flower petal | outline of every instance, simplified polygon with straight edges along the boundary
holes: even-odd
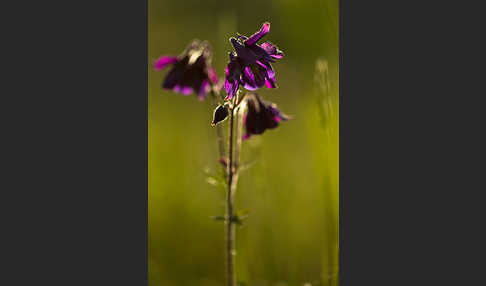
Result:
[[[275,60],[271,55],[267,53],[267,51],[258,45],[252,45],[247,47],[247,49],[251,50],[251,51],[258,59],[258,61],[266,61],[275,62]]]
[[[184,75],[184,68],[177,64],[168,72],[162,84],[162,88],[167,89],[173,89],[181,80]]]
[[[275,80],[268,78],[265,79],[265,84],[267,87],[268,88],[275,88],[277,87],[275,83]]]
[[[189,94],[193,93],[193,88],[188,86],[185,86],[177,84],[174,88],[173,87],[174,92],[181,93],[183,95],[191,95]]]
[[[265,35],[269,32],[270,28],[270,23],[266,22],[267,23],[264,23],[261,29],[257,32],[248,38],[244,43],[247,46],[255,44],[259,40]]]
[[[217,84],[219,80],[218,79],[217,75],[213,67],[210,67],[208,71],[209,80],[210,80],[212,84]]]
[[[275,104],[263,101],[258,94],[250,94],[245,97],[245,101],[247,102],[247,109],[243,119],[243,122],[246,130],[245,134],[243,138],[245,140],[249,138],[253,135],[263,134],[265,130],[269,129],[273,129],[277,127],[281,121],[284,121],[290,118],[280,112]]]
[[[261,49],[262,47],[271,57],[275,58],[280,59],[283,57],[284,53],[276,47],[276,46],[269,42],[265,42],[260,45]]]
[[[258,87],[256,82],[255,75],[251,69],[250,67],[245,67],[243,75],[243,80],[245,88],[251,90],[256,90]]]
[[[225,88],[227,95],[226,99],[231,99],[236,93],[239,87],[239,82],[238,80],[230,81],[227,79],[225,79]]]
[[[177,62],[177,57],[165,56],[161,56],[160,58],[155,61],[154,66],[153,65],[154,70],[159,71],[166,67],[168,65]]]
[[[243,45],[234,38],[230,38],[230,42],[231,42],[236,52],[238,58],[240,59],[243,66],[247,66],[251,64],[255,63],[258,58],[251,50]]]
[[[203,81],[199,89],[198,93],[198,97],[200,101],[204,100],[206,95],[210,88],[208,80],[203,80]]]
[[[241,69],[236,57],[232,54],[230,52],[230,61],[226,67],[225,72],[225,88],[227,95],[227,99],[231,99],[236,93],[239,87],[239,81],[241,73]]]

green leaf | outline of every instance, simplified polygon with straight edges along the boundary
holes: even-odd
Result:
[[[248,162],[240,164],[239,169],[237,170],[241,171],[245,171],[249,169],[255,165],[256,161],[250,161],[252,162]]]
[[[221,215],[219,216],[212,216],[212,220],[213,219],[217,221],[224,221],[226,220],[225,216],[221,216]]]

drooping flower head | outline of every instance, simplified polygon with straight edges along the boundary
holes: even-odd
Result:
[[[167,74],[162,84],[162,88],[175,91],[184,95],[189,95],[193,93],[197,94],[200,100],[204,99],[206,95],[210,90],[210,82],[217,85],[218,79],[214,70],[211,64],[212,55],[209,45],[205,42],[199,42],[198,40],[194,40],[186,49],[182,54],[176,57],[170,56],[162,56],[156,60],[153,66],[155,70],[159,71],[172,64],[172,68]]]
[[[269,88],[275,88],[275,73],[271,64],[272,62],[283,57],[283,52],[279,50],[276,46],[269,42],[265,42],[260,45],[256,43],[270,31],[270,23],[263,23],[262,29],[248,38],[248,37],[239,34],[237,38],[231,37],[230,41],[236,51],[229,53],[229,62],[225,71],[225,88],[228,95],[227,99],[231,99],[236,93],[241,83],[247,90],[255,90],[265,85]]]
[[[255,93],[246,95],[244,100],[246,104],[246,111],[243,118],[243,122],[245,126],[246,132],[243,137],[243,139],[247,139],[251,136],[257,134],[261,134],[267,129],[273,129],[277,127],[281,121],[286,121],[290,119],[290,117],[280,112],[277,108],[276,104],[263,101],[259,95]]]

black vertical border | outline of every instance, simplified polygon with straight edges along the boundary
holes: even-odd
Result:
[[[2,128],[2,162],[4,171],[0,185],[2,192],[2,217],[8,222],[2,225],[2,263],[5,267],[0,278],[0,285],[147,285],[148,135],[148,51],[147,30],[148,0],[134,1],[86,1],[55,2],[49,1],[30,3],[16,3],[2,10],[9,17],[3,17],[8,31],[2,39],[8,55],[1,65],[8,72],[1,85],[9,91],[2,91],[2,117],[9,128]]]

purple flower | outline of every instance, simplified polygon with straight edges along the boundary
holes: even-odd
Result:
[[[168,56],[162,56],[156,60],[153,67],[156,71],[160,71],[169,65],[173,65],[171,70],[167,74],[162,84],[162,88],[175,91],[184,95],[191,95],[193,92],[197,94],[200,100],[204,99],[206,95],[210,90],[210,83],[217,84],[218,79],[214,70],[211,66],[211,50],[206,42],[201,43],[195,39],[182,54],[176,57]]]
[[[276,46],[269,42],[265,42],[260,45],[256,44],[263,36],[269,32],[270,28],[270,23],[263,23],[262,29],[249,37],[240,35],[236,38],[233,37],[229,39],[236,51],[229,54],[229,62],[225,71],[225,87],[229,100],[233,97],[238,89],[240,84],[244,86],[247,90],[255,90],[265,85],[269,88],[276,88],[275,79],[275,73],[271,64],[272,62],[283,57],[283,52],[279,50]]]
[[[280,112],[277,108],[276,104],[263,101],[257,93],[252,94],[246,95],[245,100],[247,107],[246,111],[244,115],[243,120],[245,126],[246,132],[243,137],[245,140],[255,134],[261,134],[267,129],[272,129],[277,127],[281,121],[285,121],[291,118]]]

